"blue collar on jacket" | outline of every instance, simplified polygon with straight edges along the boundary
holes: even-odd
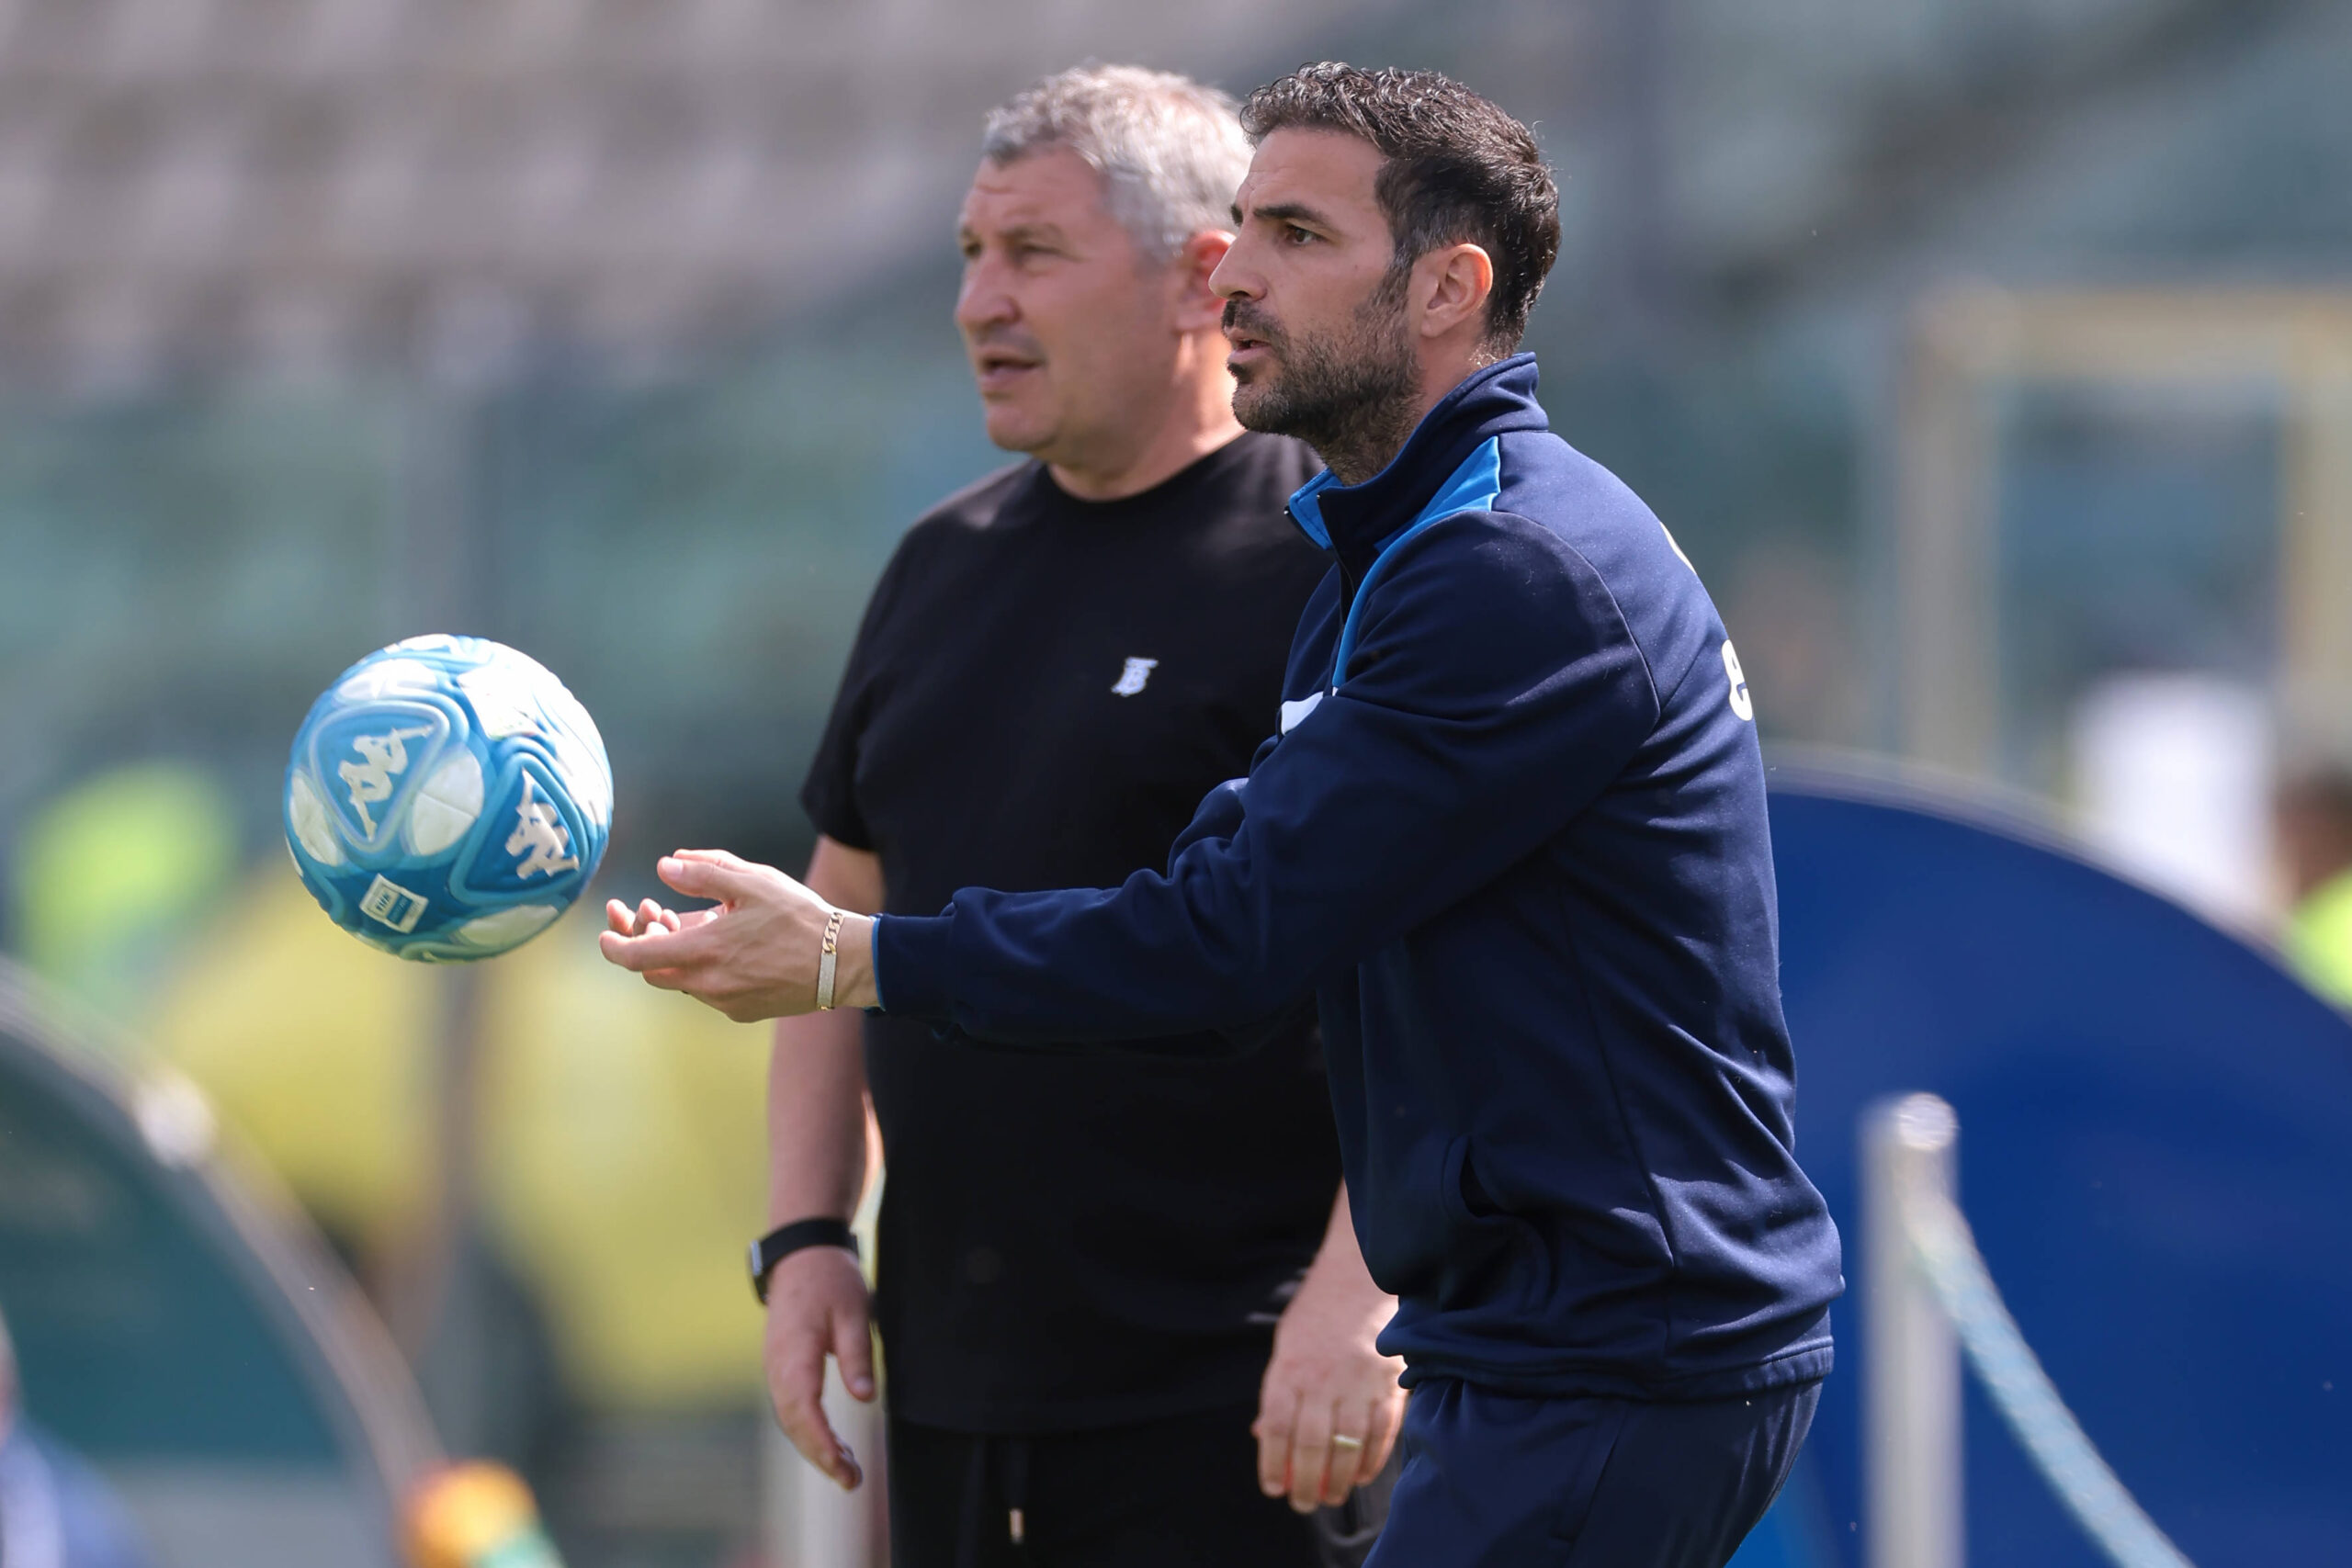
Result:
[[[1534,355],[1522,353],[1473,373],[1432,406],[1395,457],[1379,473],[1356,485],[1344,486],[1327,469],[1292,496],[1288,508],[1295,522],[1317,546],[1336,555],[1351,581],[1360,581],[1395,536],[1413,523],[1480,446],[1503,433],[1548,430],[1548,420],[1535,399],[1538,377]]]
[[[1548,430],[1548,419],[1535,399],[1538,377],[1534,356],[1522,353],[1472,374],[1434,404],[1396,455],[1381,472],[1355,486],[1342,486],[1328,469],[1292,495],[1288,509],[1295,524],[1320,547],[1336,555],[1353,590],[1334,656],[1333,686],[1344,680],[1365,594],[1389,552],[1407,538],[1450,514],[1491,507],[1500,489],[1498,436],[1510,432]]]

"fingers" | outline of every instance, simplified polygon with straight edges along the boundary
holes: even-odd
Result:
[[[869,1402],[876,1396],[872,1367],[872,1338],[867,1315],[864,1311],[837,1310],[832,1318],[833,1344],[831,1348],[844,1385],[853,1396],[862,1402]]]
[[[656,961],[646,957],[644,946],[650,939],[633,935],[616,930],[609,930],[598,935],[599,951],[606,960],[620,967],[640,973],[655,965]]]
[[[833,1430],[821,1406],[826,1341],[817,1333],[797,1329],[787,1335],[782,1346],[771,1345],[769,1382],[772,1400],[779,1424],[801,1456],[845,1489],[854,1489],[863,1478],[854,1453]]]
[[[610,930],[598,935],[598,943],[603,955],[615,965],[642,974],[649,971],[690,969],[708,956],[710,942],[705,934],[710,929],[707,921],[690,929],[673,930],[662,924],[643,934],[629,937]]]
[[[634,910],[617,899],[606,901],[605,911],[608,930],[618,936],[631,938],[664,931],[673,932],[683,930],[690,922],[648,897]],[[694,924],[702,924],[713,911],[695,911]]]
[[[658,862],[657,873],[664,884],[684,895],[729,903],[758,892],[771,872],[722,851],[681,851]]]
[[[684,895],[719,899],[718,907],[680,915],[648,898],[635,910],[608,907],[608,930],[598,934],[600,953],[609,963],[642,976],[657,987],[684,991],[740,1022],[808,1010],[815,995],[816,936],[829,908],[782,873],[712,851],[691,856],[666,856],[659,864],[663,879]]]
[[[1368,1411],[1363,1431],[1364,1445],[1356,1471],[1355,1485],[1367,1484],[1379,1475],[1387,1463],[1400,1430],[1404,1402],[1401,1393],[1394,1397],[1385,1397],[1374,1403]]]
[[[1385,1438],[1376,1444],[1374,1434],[1374,1412],[1368,1404],[1343,1405],[1336,1409],[1331,1436],[1328,1476],[1319,1500],[1324,1506],[1343,1503],[1351,1490],[1374,1477],[1385,1458]],[[1375,1446],[1382,1450],[1375,1456]]]
[[[854,1257],[829,1249],[808,1248],[786,1258],[772,1273],[763,1359],[772,1402],[780,1426],[804,1458],[844,1489],[855,1489],[863,1479],[855,1454],[832,1426],[824,1410],[825,1362],[829,1351],[838,1361],[843,1384],[861,1401],[875,1396],[866,1286]]]
[[[1357,1467],[1354,1452],[1333,1453],[1330,1441],[1334,1429],[1335,1408],[1329,1403],[1283,1387],[1268,1386],[1260,1417],[1253,1427],[1260,1442],[1259,1468],[1261,1490],[1269,1496],[1286,1496],[1295,1511],[1311,1512],[1325,1502],[1343,1500],[1354,1483]]]
[[[1331,1458],[1330,1441],[1334,1425],[1334,1408],[1329,1404],[1309,1400],[1301,1403],[1292,1434],[1287,1495],[1294,1509],[1304,1514],[1322,1505],[1326,1492]],[[1351,1461],[1345,1468],[1352,1472]]]
[[[1259,1442],[1259,1479],[1262,1493],[1269,1497],[1281,1497],[1288,1489],[1292,1440],[1297,1415],[1298,1396],[1295,1390],[1270,1380],[1261,1393],[1261,1410],[1251,1428]]]

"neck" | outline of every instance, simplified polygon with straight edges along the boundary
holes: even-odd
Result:
[[[1348,432],[1316,444],[1316,452],[1342,485],[1353,486],[1374,477],[1391,462],[1432,404],[1403,400],[1379,409],[1364,411]]]
[[[1221,333],[1204,334],[1216,344],[1214,355],[1201,338],[1187,339],[1160,417],[1138,442],[1107,444],[1103,452],[1046,459],[1053,479],[1065,492],[1083,501],[1102,502],[1123,499],[1150,490],[1230,442],[1243,431],[1231,412],[1232,382],[1221,361],[1225,344]]]
[[[1357,485],[1375,476],[1387,467],[1430,412],[1466,378],[1495,360],[1472,354],[1438,355],[1421,364],[1412,390],[1388,406],[1365,410],[1349,431],[1316,446],[1317,454],[1343,485]]]

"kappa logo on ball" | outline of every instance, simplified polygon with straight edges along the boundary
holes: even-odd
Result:
[[[522,879],[534,874],[553,875],[578,868],[579,861],[570,853],[570,835],[551,804],[537,798],[530,774],[523,774],[523,796],[517,810],[518,825],[504,845],[507,853],[520,857],[515,874]]]
[[[393,779],[405,772],[409,764],[404,741],[431,734],[430,727],[394,729],[380,736],[360,735],[351,742],[359,761],[340,763],[339,775],[348,789],[351,805],[357,813],[364,831],[371,837],[377,831],[368,807],[388,801],[393,791]]]

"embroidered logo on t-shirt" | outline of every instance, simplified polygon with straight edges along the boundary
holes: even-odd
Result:
[[[1151,673],[1159,662],[1156,659],[1127,657],[1118,680],[1111,689],[1114,694],[1130,696],[1139,694],[1144,690]]]

